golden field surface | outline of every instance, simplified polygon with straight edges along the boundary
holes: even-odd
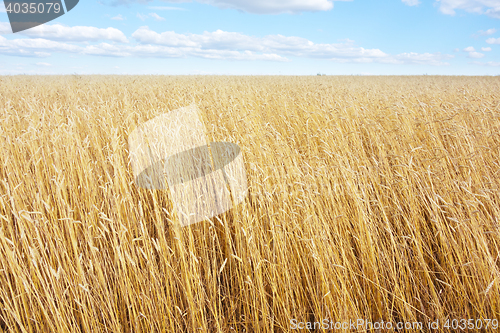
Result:
[[[0,332],[293,332],[300,325],[317,322],[342,323],[360,319],[373,322],[405,323],[408,333],[439,320],[438,332],[452,330],[452,320],[473,319],[467,323],[496,333],[500,316],[500,77],[360,77],[312,76],[308,77],[150,76],[73,76],[24,76],[0,77]],[[234,142],[242,149],[249,189],[246,200],[220,216],[179,229],[168,191],[146,190],[135,186],[128,156],[128,136],[135,127],[157,115],[196,103],[210,140]],[[369,326],[345,326],[335,331],[371,331]],[[318,325],[310,331],[333,331]]]

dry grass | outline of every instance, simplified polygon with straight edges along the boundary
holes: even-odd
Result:
[[[499,164],[500,124],[499,77],[126,77],[108,76],[22,77],[0,77],[0,331],[35,332],[290,332],[292,318],[304,322],[327,318],[338,321],[360,318],[397,322],[475,318],[500,319],[500,168]],[[245,202],[222,216],[178,230],[173,227],[172,205],[165,192],[143,190],[134,185],[127,154],[127,136],[138,124],[193,102],[199,106],[210,140],[238,143],[245,157],[250,193]]]

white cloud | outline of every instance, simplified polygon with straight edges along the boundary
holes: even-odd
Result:
[[[439,53],[423,53],[421,54],[417,53],[412,52],[408,53],[404,53],[389,57],[380,62],[399,64],[409,64],[430,65],[437,66],[450,65],[446,62],[444,60],[450,59],[455,57],[452,55],[443,54]]]
[[[235,50],[240,50],[256,52],[278,52],[291,55],[300,56],[310,56],[318,58],[349,57],[355,56],[372,57],[382,57],[386,54],[377,49],[368,50],[360,47],[354,47],[352,41],[335,44],[316,44],[306,39],[298,37],[288,37],[280,35],[271,35],[261,38],[246,35],[234,32],[227,32],[220,30],[213,32],[205,32],[202,34],[179,34],[172,31],[164,32],[160,34],[151,30],[147,27],[141,27],[132,34],[132,37],[142,44],[151,44],[168,46],[173,47],[190,47],[202,49]]]
[[[41,58],[45,58],[50,56],[51,54],[47,52],[43,52],[35,51],[34,54],[34,56]]]
[[[12,30],[10,24],[6,22],[0,22],[0,35],[11,34],[12,34]]]
[[[495,33],[496,31],[497,33],[497,29],[493,28],[492,28],[490,29],[489,29],[485,31],[482,30],[478,31],[478,34],[482,36],[490,35]]]
[[[484,54],[477,52],[469,52],[468,57],[471,58],[476,58],[474,59],[483,58],[484,56]]]
[[[0,54],[31,57],[47,57],[51,55],[51,52],[67,52],[72,53],[77,52],[82,48],[75,45],[42,39],[39,38],[35,39],[20,39],[8,40],[4,37],[0,35]]]
[[[102,43],[94,45],[88,45],[84,47],[77,45],[41,39],[17,39],[9,40],[0,35],[0,54],[15,56],[32,57],[49,57],[53,52],[100,56],[123,57],[147,57],[170,58],[200,57],[201,58],[231,60],[259,60],[282,61],[289,61],[288,59],[277,54],[263,53],[259,53],[250,51],[222,50],[212,49],[206,50],[197,48],[181,47],[171,47],[156,45],[138,45],[132,46],[121,44],[116,44]]]
[[[250,1],[246,0],[196,0],[197,2],[212,5],[224,9],[234,9],[257,14],[277,14],[286,13],[293,14],[303,12],[325,11],[333,9],[333,1],[353,1],[351,0],[254,0]],[[147,4],[153,0],[116,0],[112,3],[115,5],[121,5],[133,3]],[[177,0],[163,1],[167,2],[176,3],[189,2],[191,1]]]
[[[289,61],[288,59],[277,54],[272,54],[266,53],[260,54],[255,52],[249,51],[222,50],[210,49],[206,50],[197,48],[183,47],[169,47],[157,45],[139,45],[128,48],[131,56],[146,57],[173,58],[178,58],[195,57],[211,59],[230,60],[259,60],[282,61]]]
[[[480,49],[484,52],[488,52],[492,50],[492,48],[490,47],[483,47]]]
[[[500,1],[496,0],[435,0],[440,3],[440,11],[447,15],[455,15],[457,9],[462,10],[471,13],[484,14],[494,18],[500,18]]]
[[[52,66],[52,64],[44,62],[37,62],[36,64],[37,66],[50,67]]]
[[[124,47],[120,45],[114,45],[107,43],[99,43],[101,44],[87,46],[81,49],[79,53],[87,55],[103,56],[118,57],[125,57],[132,56],[131,48],[127,47]]]
[[[220,30],[213,32],[205,32],[201,34],[180,34],[170,31],[160,33],[150,30],[147,26],[138,28],[132,35],[135,40],[147,47],[158,45],[174,48],[186,48],[207,52],[208,50],[227,51],[259,52],[271,54],[280,54],[286,56],[291,56],[311,58],[328,59],[339,62],[354,62],[365,63],[374,62],[402,64],[406,63],[440,65],[446,64],[443,60],[451,58],[454,56],[428,53],[423,54],[411,53],[405,53],[394,56],[389,55],[378,49],[367,49],[353,45],[354,41],[348,39],[334,44],[316,44],[306,39],[299,37],[290,37],[279,35],[269,35],[261,38],[234,32],[227,32]]]
[[[155,20],[160,21],[165,21],[165,18],[164,18],[160,16],[156,13],[150,13],[149,15],[155,19]]]
[[[480,58],[484,57],[484,54],[477,52],[476,52],[474,47],[470,46],[463,49],[464,52],[468,52],[468,57],[471,58]]]
[[[155,13],[150,13],[147,15],[141,13],[137,13],[137,17],[141,20],[144,21],[150,17],[151,17],[158,21],[165,21],[165,18],[162,17]]]
[[[500,38],[490,38],[485,41],[489,44],[500,44]]]
[[[287,13],[291,14],[303,12],[325,11],[333,9],[333,2],[328,0],[255,0],[251,1],[245,0],[198,0],[199,2],[209,4],[223,9],[227,8],[234,9],[257,14],[274,14]],[[338,0],[341,1],[351,1],[349,0]]]
[[[180,7],[176,7],[158,6],[151,6],[147,8],[154,10],[167,11],[176,10],[185,11],[186,9]]]
[[[485,62],[474,61],[472,62],[471,63],[479,65],[486,66],[496,67],[500,66],[500,62],[495,62],[493,61]]]
[[[117,20],[122,21],[126,19],[120,14],[119,14],[116,16],[111,18],[111,20]]]
[[[79,26],[69,27],[58,24],[49,25],[45,24],[21,32],[19,33],[27,36],[47,39],[51,40],[68,41],[76,41],[80,42],[85,41],[90,41],[105,40],[119,42],[129,42],[125,36],[120,30],[113,28],[100,29],[100,28],[85,26]]]
[[[143,21],[145,21],[148,17],[148,15],[140,14],[142,13],[137,13],[136,17],[137,15],[137,19],[138,18]]]
[[[402,2],[409,6],[416,6],[420,4],[421,2],[418,0],[402,0]]]
[[[220,30],[198,34],[179,34],[172,31],[158,33],[145,26],[136,30],[132,35],[137,44],[110,43],[106,42],[89,45],[89,37],[82,40],[86,42],[79,44],[80,38],[66,36],[68,43],[39,38],[8,39],[0,35],[0,54],[31,57],[47,57],[54,53],[67,53],[87,55],[118,57],[139,57],[176,58],[196,57],[209,59],[240,60],[290,61],[289,57],[300,57],[312,59],[322,59],[345,63],[373,63],[404,64],[447,65],[446,60],[455,57],[451,55],[436,53],[405,53],[394,55],[387,54],[379,49],[367,49],[356,45],[353,40],[345,39],[332,44],[315,43],[307,39],[293,36],[271,35],[260,37],[250,36],[235,32],[228,32]],[[72,28],[64,27],[70,32]]]
[[[494,8],[487,9],[485,13],[489,16],[498,19],[500,19],[500,5],[496,4],[498,5]]]

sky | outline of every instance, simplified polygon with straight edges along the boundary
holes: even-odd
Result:
[[[123,74],[186,75],[214,74],[219,75],[400,75],[500,75],[500,0],[250,0],[81,0],[75,8],[52,21],[24,31],[12,33],[4,3],[0,0],[0,75],[33,74]]]

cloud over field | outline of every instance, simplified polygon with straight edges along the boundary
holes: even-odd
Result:
[[[315,43],[305,38],[294,36],[272,35],[257,37],[235,32],[229,32],[221,30],[199,34],[180,34],[173,31],[156,32],[145,26],[139,28],[131,36],[135,43],[130,43],[126,36],[119,30],[114,28],[102,29],[91,27],[70,27],[54,24],[32,29],[22,33],[26,36],[35,38],[7,38],[0,36],[0,54],[40,57],[46,57],[56,52],[101,56],[124,57],[186,58],[191,57],[226,60],[248,60],[291,61],[289,57],[329,60],[342,63],[370,63],[447,65],[446,60],[454,56],[438,53],[420,53],[408,52],[395,55],[388,54],[379,49],[373,48],[369,49],[356,45],[354,41],[347,39],[342,40],[337,43]],[[0,24],[0,32],[4,28],[4,24]],[[105,42],[89,44],[101,40]]]
[[[500,62],[491,61],[485,62],[473,61],[472,63],[477,65],[493,67],[498,67],[500,66]]]
[[[125,43],[129,42],[123,32],[115,28],[110,27],[105,29],[88,26],[76,26],[70,27],[59,24],[44,24],[18,33],[15,35],[22,35],[35,38],[42,38],[47,40],[80,42],[104,40],[108,41]],[[0,22],[0,35],[11,34],[12,30],[9,23],[5,22]]]
[[[468,52],[468,57],[471,58],[477,59],[479,58],[483,58],[484,56],[484,54],[477,52],[474,47],[470,46],[463,49],[464,52]]]
[[[345,40],[339,43],[326,44],[322,43],[317,44],[307,39],[293,36],[273,35],[262,37],[256,37],[234,32],[227,32],[220,30],[213,32],[205,32],[201,34],[180,34],[170,31],[158,33],[145,26],[138,29],[131,36],[142,45],[159,45],[168,47],[189,48],[201,51],[208,50],[234,50],[250,52],[262,52],[287,56],[328,59],[340,62],[374,62],[399,64],[408,63],[418,63],[434,65],[443,65],[445,60],[454,56],[448,55],[426,53],[422,54],[414,53],[404,53],[394,56],[387,54],[379,49],[368,49],[358,46],[351,40]]]

